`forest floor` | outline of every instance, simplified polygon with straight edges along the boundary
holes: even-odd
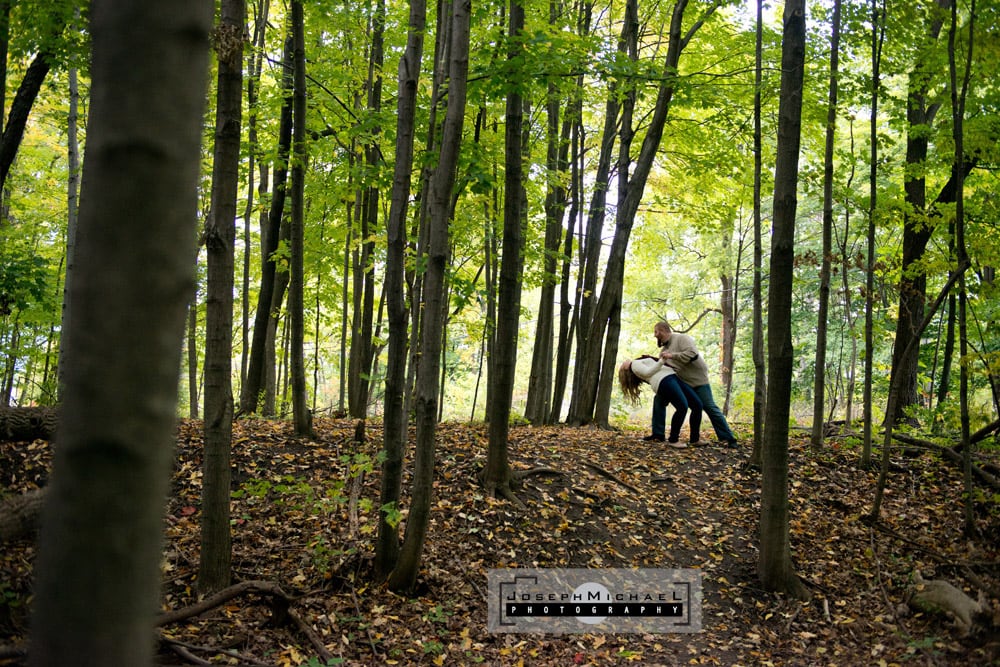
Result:
[[[425,664],[430,665],[1000,665],[1000,501],[992,491],[983,492],[974,506],[979,537],[963,537],[961,471],[932,452],[895,456],[879,523],[868,522],[878,472],[858,469],[858,451],[834,437],[820,453],[808,448],[806,437],[790,442],[791,549],[795,567],[811,596],[805,603],[763,591],[757,578],[760,472],[746,465],[749,448],[729,449],[717,444],[678,450],[641,440],[642,433],[561,427],[512,427],[509,452],[515,470],[549,469],[526,477],[517,493],[525,508],[485,496],[477,482],[489,438],[484,425],[443,424],[439,431],[434,501],[417,594],[402,597],[371,581],[373,544],[378,509],[380,424],[370,422],[362,444],[357,445],[354,421],[317,419],[315,440],[296,440],[285,422],[238,420],[234,431],[233,570],[238,586],[225,602],[210,602],[194,616],[199,549],[199,492],[202,460],[201,423],[182,421],[166,526],[163,609],[179,614],[159,628],[158,664],[323,665]],[[702,631],[690,634],[497,634],[487,630],[487,571],[496,568],[699,568],[703,577]],[[32,543],[5,544],[0,561],[0,646],[24,646],[30,602]],[[925,579],[945,579],[973,595],[985,591],[987,612],[967,634],[944,615],[908,607],[918,569]],[[51,459],[47,442],[0,443],[0,489],[25,490],[45,483]],[[19,664],[16,654],[0,664]]]

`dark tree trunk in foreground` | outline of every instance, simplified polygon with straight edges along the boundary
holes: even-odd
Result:
[[[208,271],[205,366],[204,456],[201,525],[201,545],[198,588],[203,595],[229,586],[231,575],[230,489],[231,475],[230,469],[233,413],[232,375],[232,348],[235,226],[241,136],[243,43],[246,0],[224,0],[214,41],[218,64],[218,77],[211,208],[205,231]]]
[[[805,0],[788,0],[785,5],[782,50],[782,74],[773,208],[774,212],[768,297],[768,369],[767,418],[764,430],[759,562],[758,573],[765,589],[802,597],[804,588],[794,571],[790,549],[788,483],[788,423],[794,355],[791,336],[792,291],[794,260],[794,241],[801,121],[802,94],[805,54]]]
[[[81,201],[76,272],[68,291],[73,317],[65,336],[66,366],[61,422],[40,540],[29,665],[148,665],[152,663],[153,623],[159,607],[162,526],[174,447],[178,378],[186,309],[194,284],[197,187],[212,4],[187,0],[132,2],[98,0],[92,6],[89,25],[93,43],[91,109]]]

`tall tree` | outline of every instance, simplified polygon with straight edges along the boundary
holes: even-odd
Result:
[[[940,97],[934,92],[935,73],[942,71],[938,43],[947,13],[954,0],[933,0],[928,15],[927,34],[908,82],[907,105],[906,173],[904,179],[906,206],[903,223],[902,262],[899,290],[899,306],[891,373],[904,378],[896,408],[887,418],[897,422],[905,417],[906,410],[917,402],[919,346],[908,346],[925,314],[927,283],[926,269],[922,265],[923,254],[940,218],[934,209],[927,206],[926,190],[931,129],[941,105]],[[906,357],[902,356],[906,349],[911,350]]]
[[[415,400],[416,439],[411,504],[398,562],[387,583],[392,590],[409,591],[415,587],[424,542],[428,528],[432,501],[438,398],[438,374],[440,367],[442,331],[447,305],[444,301],[445,280],[449,254],[449,229],[451,206],[466,106],[469,48],[471,0],[454,0],[452,6],[450,47],[448,51],[448,98],[437,163],[430,180],[428,195],[428,248],[423,290],[424,294],[419,364]]]
[[[608,88],[598,159],[594,172],[591,199],[588,209],[586,226],[582,241],[579,283],[575,313],[577,318],[576,343],[578,356],[585,350],[590,326],[594,316],[601,255],[602,241],[614,148],[622,95],[619,82],[613,78]],[[593,414],[593,403],[596,399],[596,386],[593,393],[585,395],[576,391],[576,387],[596,384],[596,373],[588,378],[583,375],[589,370],[578,360],[574,368],[573,387],[567,419],[569,424],[583,424],[591,421]],[[624,20],[617,46],[619,55],[626,53],[631,24]]]
[[[231,575],[230,489],[233,406],[232,379],[232,350],[235,224],[242,124],[242,77],[246,0],[223,0],[219,22],[214,31],[213,42],[218,62],[218,74],[211,207],[206,223],[204,237],[207,254],[208,284],[206,298],[205,402],[204,436],[205,448],[203,467],[201,546],[198,586],[203,595],[229,586]]]
[[[364,145],[364,176],[357,215],[360,220],[360,238],[354,272],[354,311],[348,381],[349,391],[349,413],[356,418],[364,418],[367,413],[375,345],[372,335],[373,329],[375,282],[374,231],[378,221],[379,195],[378,173],[382,162],[380,145],[377,140],[382,131],[377,123],[365,133],[371,137]],[[384,52],[385,0],[378,0],[371,22],[371,46],[366,87],[368,91],[367,107],[370,114],[377,119],[381,111]]]
[[[304,359],[304,183],[308,157],[306,123],[307,101],[305,65],[304,11],[301,0],[293,0],[291,16],[293,37],[293,155],[291,173],[291,217],[289,226],[291,237],[290,277],[288,303],[290,326],[290,372],[295,433],[300,436],[312,436],[312,416],[308,405]]]
[[[626,250],[634,221],[662,135],[678,80],[678,66],[682,50],[706,18],[701,18],[682,36],[683,17],[688,0],[677,0],[672,9],[667,53],[660,72],[661,80],[656,100],[639,153],[633,160],[628,153],[628,146],[619,146],[618,203],[615,220],[615,231],[608,257],[602,289],[589,322],[581,321],[581,327],[588,327],[580,349],[581,372],[576,377],[570,423],[581,424],[593,422],[607,424],[609,403],[605,402],[598,412],[599,386],[608,388],[602,391],[607,401],[615,374],[619,322]],[[622,132],[630,146],[632,127],[622,118]],[[718,6],[714,3],[706,10],[709,14]],[[627,174],[629,165],[633,167],[631,174]]]
[[[50,46],[38,53],[28,68],[13,100],[8,117],[0,137],[0,192],[4,188],[13,163],[21,144],[32,107],[51,68],[54,55]]]
[[[755,75],[754,98],[754,236],[753,264],[754,272],[752,299],[753,330],[752,335],[752,357],[755,370],[753,408],[753,447],[750,460],[757,465],[762,464],[762,448],[766,410],[766,386],[765,337],[763,319],[763,245],[761,229],[762,157],[762,115],[761,92],[763,81],[763,0],[757,0],[757,13],[755,27]]]
[[[490,399],[487,412],[489,421],[489,444],[483,480],[486,490],[494,496],[513,497],[510,487],[511,477],[508,455],[509,420],[515,375],[521,294],[524,207],[522,134],[523,126],[523,100],[520,90],[523,84],[517,78],[515,64],[524,59],[523,48],[525,13],[524,7],[519,0],[511,0],[509,7],[509,26],[508,73],[510,77],[505,116],[504,217],[501,265],[500,269],[496,356],[494,371],[490,377]]]
[[[283,294],[284,289],[276,287],[279,260],[277,256],[285,207],[288,166],[292,135],[293,62],[294,54],[292,36],[289,32],[285,40],[282,62],[282,89],[284,93],[279,119],[278,143],[272,171],[272,195],[266,218],[267,227],[261,232],[261,256],[262,266],[254,321],[251,351],[249,356],[247,377],[241,389],[240,412],[248,415],[257,411],[260,399],[265,388],[268,368],[273,366],[273,353],[268,354],[268,339],[276,301],[280,304],[282,297],[275,298],[277,294]]]
[[[574,299],[570,294],[570,283],[577,221],[582,212],[583,189],[584,129],[582,119],[582,109],[584,78],[581,73],[576,80],[565,122],[569,125],[571,153],[569,159],[570,182],[569,193],[570,206],[564,235],[560,284],[560,322],[553,382],[553,390],[549,423],[556,423],[560,421],[568,375],[570,356],[578,314],[574,306]],[[584,2],[579,7],[577,20],[578,32],[582,37],[589,32],[592,6],[591,2]]]
[[[830,74],[824,164],[822,236],[822,251],[816,335],[813,423],[811,437],[811,446],[820,447],[824,440],[824,417],[826,374],[827,328],[830,294],[832,255],[834,148],[838,90],[841,0],[834,0],[830,49]]]
[[[152,665],[153,627],[160,589],[161,537],[176,425],[177,382],[186,307],[193,288],[197,191],[212,4],[187,0],[135,2],[96,0],[89,11],[92,48],[90,119],[81,200],[76,271],[68,291],[73,315],[65,335],[66,369],[60,428],[40,539],[29,665]]]
[[[534,424],[552,423],[553,341],[555,306],[555,292],[559,277],[557,264],[563,229],[562,221],[566,206],[567,189],[562,181],[567,168],[568,136],[572,124],[567,121],[560,125],[561,101],[559,89],[554,80],[547,85],[546,106],[546,172],[545,229],[542,283],[525,411],[525,418]],[[552,28],[557,28],[557,21],[564,10],[561,2],[549,1],[549,21]]]
[[[871,60],[872,74],[871,97],[869,179],[869,203],[866,239],[865,306],[863,393],[863,429],[861,465],[867,468],[871,463],[873,419],[873,401],[874,327],[874,309],[875,297],[874,282],[876,246],[876,222],[878,191],[878,118],[880,94],[880,73],[883,41],[885,33],[886,12],[884,0],[879,8],[877,0],[871,0]]]
[[[957,5],[952,5],[948,41],[949,78],[951,92],[953,137],[955,149],[953,164],[953,174],[956,181],[955,211],[954,230],[958,265],[963,266],[969,262],[965,236],[964,191],[965,159],[964,117],[972,65],[976,8],[976,0],[971,0],[969,11],[967,43],[961,81],[959,77],[957,61],[960,55],[957,51],[956,43],[959,31]],[[968,364],[963,361],[960,365],[960,441],[962,448],[964,493],[964,532],[971,536],[975,530],[974,501],[972,481],[972,443],[970,437],[969,392],[969,375]],[[958,276],[958,314],[960,359],[965,360],[968,354],[967,289],[964,269]]]
[[[788,427],[794,353],[791,331],[792,294],[795,225],[806,36],[805,0],[787,0],[784,7],[777,151],[776,155],[768,307],[768,365],[767,418],[764,431],[762,485],[760,524],[760,550],[758,572],[764,588],[801,597],[805,591],[793,568],[790,548],[788,484]]]
[[[398,66],[397,125],[393,181],[387,229],[386,294],[389,328],[383,423],[383,448],[386,454],[382,469],[379,530],[376,551],[376,571],[380,577],[386,577],[395,566],[399,548],[398,529],[389,512],[398,506],[401,488],[403,452],[407,434],[403,395],[405,386],[408,339],[408,315],[405,296],[404,267],[407,241],[406,224],[413,167],[414,139],[417,91],[423,51],[426,10],[425,0],[410,0],[409,22],[406,47]]]

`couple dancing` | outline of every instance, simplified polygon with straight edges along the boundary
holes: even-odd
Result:
[[[652,434],[643,439],[650,441],[667,442],[670,447],[681,448],[688,446],[679,441],[680,431],[690,408],[690,441],[692,445],[700,444],[700,430],[703,411],[707,413],[719,440],[726,446],[737,447],[737,442],[725,417],[714,401],[709,383],[708,368],[689,335],[674,333],[666,322],[661,321],[654,326],[654,335],[661,348],[658,358],[647,355],[626,361],[619,367],[619,383],[626,398],[636,405],[640,397],[642,384],[647,383],[655,390],[652,420]],[[675,411],[671,421],[669,437],[665,436],[666,404],[672,405]]]

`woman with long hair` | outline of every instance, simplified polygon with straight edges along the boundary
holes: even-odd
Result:
[[[652,426],[653,433],[643,440],[661,442],[666,441],[670,447],[681,448],[688,446],[679,441],[680,431],[690,408],[690,436],[691,444],[697,444],[700,439],[700,429],[703,407],[701,401],[692,389],[677,378],[675,370],[663,362],[665,360],[646,355],[633,359],[628,359],[620,365],[618,374],[620,387],[627,400],[636,406],[641,396],[641,388],[643,384],[649,384],[660,399],[665,403],[674,406],[674,412],[671,422],[669,438],[664,436],[665,424],[654,422]]]

